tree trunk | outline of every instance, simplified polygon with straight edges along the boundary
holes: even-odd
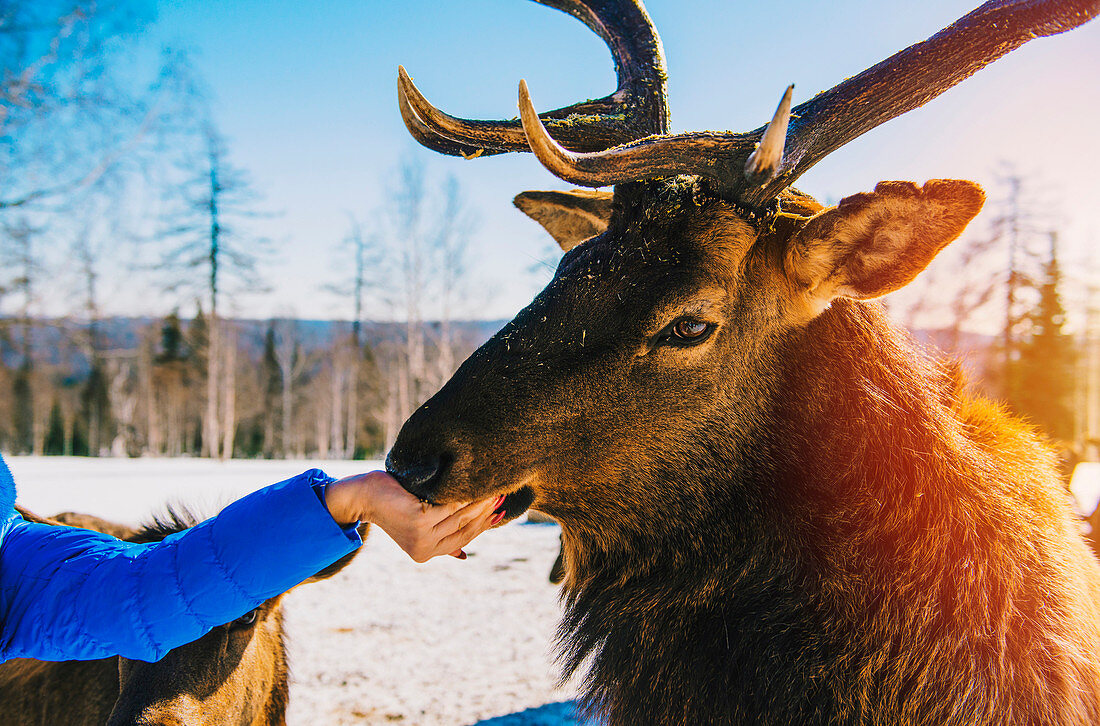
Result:
[[[344,434],[342,427],[344,422],[343,411],[346,396],[345,385],[347,368],[345,346],[338,342],[335,356],[334,356],[331,386],[331,417],[329,442],[328,447],[334,455],[344,458],[343,453],[343,444]]]
[[[401,383],[391,376],[389,394],[386,401],[385,424],[385,447],[388,452],[395,442],[402,420],[400,413],[404,408],[400,401]],[[399,362],[399,374],[403,369]]]
[[[315,435],[317,454],[319,458],[326,459],[330,456],[331,433],[331,424],[332,418],[330,414],[330,407],[321,403],[314,406],[315,416]]]
[[[47,381],[41,376],[33,375],[30,383],[34,389],[33,422],[32,428],[33,436],[33,454],[41,457],[45,452],[45,445],[51,406],[51,398],[49,394]]]
[[[224,339],[224,371],[222,376],[221,397],[220,395],[222,420],[221,425],[223,433],[221,459],[232,458],[234,453],[236,425],[236,365],[237,343],[234,332],[227,329]]]
[[[282,378],[282,412],[281,431],[282,455],[285,457],[293,448],[292,418],[293,408],[292,383],[290,371],[286,370]]]
[[[63,406],[64,423],[63,456],[73,456],[76,420],[75,409],[70,405],[68,406]]]
[[[156,388],[154,382],[153,358],[152,341],[146,341],[142,348],[142,352],[139,364],[145,410],[146,427],[145,448],[146,453],[154,455],[161,455],[163,447],[160,422],[160,415],[156,402]]]
[[[206,391],[206,410],[203,424],[202,447],[202,453],[204,457],[215,458],[219,456],[220,433],[218,426],[218,404],[221,348],[220,343],[220,325],[218,319],[211,314],[208,336]]]
[[[346,415],[345,440],[344,450],[346,459],[353,459],[356,454],[358,420],[359,398],[360,356],[359,346],[353,341],[351,352],[352,356],[349,382]]]

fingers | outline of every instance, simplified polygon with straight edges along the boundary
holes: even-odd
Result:
[[[490,508],[487,512],[472,520],[456,531],[439,541],[439,550],[443,552],[459,551],[476,537],[487,529],[494,523],[500,519],[500,515],[494,513]]]
[[[470,522],[485,514],[495,510],[504,502],[504,494],[494,499],[488,499],[466,505],[455,511],[449,516],[439,521],[432,530],[442,536],[446,536],[464,527]]]
[[[437,524],[462,509],[477,503],[465,502],[453,502],[429,506],[426,512],[432,519]]]
[[[454,502],[437,505],[425,505],[403,489],[398,496],[387,501],[393,505],[375,508],[380,513],[375,522],[416,562],[423,563],[436,556],[448,554],[458,559],[467,559],[462,548],[478,535],[502,519],[505,512],[499,511],[505,499],[504,495],[475,502]]]

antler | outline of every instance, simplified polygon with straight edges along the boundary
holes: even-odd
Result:
[[[1033,38],[1061,33],[1079,26],[1100,13],[1100,0],[991,0],[939,33],[898,53],[793,109],[785,151],[773,141],[785,124],[790,101],[786,94],[770,126],[742,134],[701,132],[649,138],[594,153],[573,153],[554,141],[535,114],[524,83],[520,87],[520,114],[533,152],[548,169],[565,180],[585,186],[598,186],[678,174],[696,174],[714,179],[724,191],[749,206],[763,206],[823,157],[874,127],[922,105],[995,60]]]
[[[579,151],[597,151],[655,134],[667,134],[668,122],[665,79],[666,75],[660,39],[640,0],[535,0],[568,13],[579,19],[602,38],[612,51],[619,85],[615,92],[601,99],[583,102],[542,114],[552,136],[567,148]],[[481,121],[453,117],[432,106],[419,91],[403,68],[399,68],[398,97],[400,112],[409,131],[418,142],[438,152],[469,157],[515,151],[530,151],[526,137],[518,120]]]

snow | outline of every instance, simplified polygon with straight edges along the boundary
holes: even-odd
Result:
[[[1075,467],[1070,484],[1070,489],[1076,501],[1078,510],[1087,518],[1100,504],[1100,463],[1080,463]]]
[[[361,554],[344,571],[329,580],[296,588],[286,597],[285,608],[292,676],[288,723],[293,726],[316,724],[407,724],[419,726],[562,726],[578,724],[569,702],[576,694],[575,683],[558,687],[551,646],[560,611],[556,588],[546,580],[559,548],[557,526],[513,523],[486,533],[467,548],[471,559],[439,558],[418,566],[379,530],[372,532]],[[186,503],[204,515],[248,492],[316,466],[337,477],[380,467],[381,462],[251,461],[218,462],[198,459],[94,459],[14,457],[7,459],[17,482],[20,503],[38,514],[79,511],[134,525],[172,501]]]

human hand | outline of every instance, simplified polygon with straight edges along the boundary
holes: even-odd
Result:
[[[464,560],[467,554],[461,549],[478,535],[501,520],[505,513],[495,511],[503,502],[503,496],[471,503],[426,504],[404,489],[397,480],[381,470],[340,479],[325,487],[325,503],[334,519],[344,527],[358,521],[371,523],[381,527],[415,562],[422,563],[440,554],[448,554]]]

